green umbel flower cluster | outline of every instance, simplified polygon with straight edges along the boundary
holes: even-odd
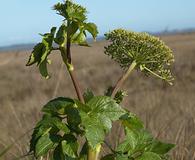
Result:
[[[106,34],[105,34],[107,41],[108,39],[111,43],[106,47],[105,48],[105,54],[109,55],[114,60],[119,63],[122,68],[125,69],[129,68],[129,67],[133,62],[136,63],[136,69],[138,69],[147,74],[152,74],[172,84],[173,78],[169,69],[171,64],[174,60],[174,55],[173,57],[172,51],[169,47],[165,45],[163,41],[162,41],[158,38],[150,35],[146,33],[138,33],[121,29],[118,29],[113,31]]]

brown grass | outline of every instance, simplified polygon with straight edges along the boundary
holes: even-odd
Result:
[[[160,37],[174,50],[175,56],[175,64],[173,68],[175,79],[175,84],[171,87],[156,79],[146,77],[140,73],[134,72],[124,87],[128,88],[129,97],[125,99],[123,105],[127,107],[131,111],[139,115],[144,122],[147,128],[156,136],[168,142],[176,143],[177,145],[172,154],[174,160],[195,160],[195,69],[195,33],[183,34]],[[25,52],[12,52],[4,54],[0,53],[0,151],[9,144],[16,141],[17,138],[33,127],[41,115],[40,111],[41,107],[50,99],[57,96],[75,96],[69,76],[64,70],[64,66],[61,64],[60,55],[57,53],[51,56],[53,63],[49,68],[52,78],[48,81],[41,78],[36,67],[25,67],[30,51]],[[108,43],[103,41],[94,43],[91,48],[87,48],[75,46],[73,48],[73,56],[76,67],[77,76],[83,88],[91,88],[98,95],[104,93],[106,87],[115,83],[118,77],[122,72],[116,63],[113,62],[103,54],[103,46]],[[28,149],[28,143],[31,133],[24,135],[22,140],[16,142],[16,144],[4,158],[5,160],[9,160],[26,153]],[[110,137],[117,137],[119,134],[114,134]],[[119,132],[115,129],[114,133]]]

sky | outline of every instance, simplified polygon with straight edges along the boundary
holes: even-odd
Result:
[[[123,28],[136,31],[144,31],[155,32],[162,31],[166,29],[172,30],[173,29],[180,29],[195,28],[195,0],[119,0],[73,0],[76,2],[86,7],[88,11],[88,20],[97,24],[99,31],[99,36],[102,36],[104,33],[117,28]],[[45,33],[49,31],[52,26],[60,26],[62,19],[59,15],[55,14],[55,11],[51,9],[53,5],[58,2],[62,2],[62,0],[1,0],[0,11],[0,46],[25,43],[35,43],[41,40],[39,33]]]

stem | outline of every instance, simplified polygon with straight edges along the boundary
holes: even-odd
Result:
[[[88,149],[88,153],[87,160],[98,160],[99,158],[100,151],[101,149],[101,145],[100,144],[98,145],[97,146],[95,149],[93,149],[89,147]]]
[[[74,73],[74,69],[71,59],[71,52],[70,48],[71,44],[69,39],[67,42],[67,51],[64,47],[60,47],[61,54],[63,58],[63,60],[66,65],[72,81],[78,98],[82,103],[85,103],[84,100],[80,87],[80,86],[75,74]]]
[[[126,73],[121,76],[117,82],[114,88],[113,89],[111,96],[113,98],[114,98],[116,94],[123,84],[133,70],[136,66],[137,63],[135,62],[137,61],[133,61],[132,63],[126,72]]]
[[[77,80],[73,70],[69,70],[69,73],[74,86],[78,99],[83,103],[85,103],[84,100],[80,87],[80,86]]]

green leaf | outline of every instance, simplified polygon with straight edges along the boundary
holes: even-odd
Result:
[[[64,140],[63,142],[62,140],[62,150],[64,155],[68,155],[69,157],[76,158],[76,155],[71,145],[67,143],[68,142]]]
[[[38,66],[40,71],[41,75],[47,79],[49,78],[48,72],[47,70],[47,66],[48,60],[47,58],[52,50],[52,46],[56,29],[56,27],[53,27],[50,32],[45,34],[41,36],[43,36],[42,43],[38,43],[34,48],[31,54],[27,64],[25,65],[29,66],[35,64],[36,62]]]
[[[39,138],[44,135],[49,133],[56,134],[60,131],[61,131],[67,134],[67,133],[71,132],[70,131],[66,125],[66,124],[63,123],[60,118],[56,117],[51,117],[48,115],[44,115],[42,119],[42,120],[39,121],[36,126],[33,132],[32,137],[30,143],[30,152],[35,150],[35,146]]]
[[[60,143],[55,149],[53,153],[53,160],[64,160],[65,159],[64,155],[62,151],[62,147]]]
[[[64,140],[60,143],[62,144],[62,148],[63,154],[71,158],[76,158],[77,156],[78,146],[77,139],[74,135],[70,134],[65,134],[63,138]]]
[[[81,112],[80,110],[81,121],[82,119],[82,125],[84,126],[85,130],[85,135],[91,147],[94,148],[99,144],[103,142],[106,132],[107,132],[111,129],[112,125],[112,121],[118,120],[120,116],[124,114],[125,112],[112,98],[104,96],[96,96],[98,97],[94,97],[89,100],[86,105],[90,108],[90,111],[86,112]]]
[[[57,97],[59,98],[56,98],[50,101],[45,105],[44,106],[42,109],[42,112],[47,113],[53,115],[65,114],[65,109],[67,106],[71,106],[74,105],[74,100],[73,100],[69,98],[61,97]]]
[[[143,129],[144,127],[144,125],[142,121],[134,114],[127,111],[127,113],[126,113],[120,117],[121,122],[122,120],[123,125],[129,128],[130,129],[134,130]]]
[[[51,135],[47,134],[43,136],[37,141],[37,142],[35,150],[35,156],[38,157],[45,155],[49,150],[54,149],[58,144],[60,140],[61,142],[61,137],[59,136]]]
[[[69,36],[72,37],[72,35],[74,35],[77,31],[79,29],[79,25],[78,22],[74,22],[74,20],[68,27],[67,31]]]
[[[80,31],[80,33],[76,33],[73,35],[71,40],[73,41],[71,42],[79,45],[82,46],[89,46],[86,40],[86,37],[83,31]]]
[[[175,147],[175,145],[173,144],[169,144],[163,143],[157,140],[154,140],[150,147],[149,151],[152,152],[159,154],[164,154],[168,153],[171,149]]]
[[[126,136],[124,141],[118,146],[117,151],[124,153],[128,152],[129,155],[136,153],[137,151],[144,152],[147,148],[152,143],[153,139],[151,135],[145,130],[144,129],[136,130],[132,130],[126,127],[125,128],[125,132]]]
[[[67,116],[67,122],[69,126],[69,128],[70,128],[72,132],[76,132],[78,134],[82,133],[82,131],[79,127],[79,124],[81,124],[81,118],[79,112],[77,108],[71,106],[67,106],[65,110],[65,112]]]
[[[41,75],[47,79],[51,78],[50,77],[48,73],[47,66],[47,60],[44,60],[41,64],[40,62],[39,68],[39,72],[40,70]]]
[[[38,63],[39,64],[41,60],[41,57],[43,53],[45,50],[45,45],[42,43],[38,43],[33,49],[32,54],[31,54],[29,59],[26,65],[27,66],[33,65],[34,63]]]
[[[116,155],[112,154],[109,154],[101,158],[101,160],[115,160]]]
[[[84,92],[83,96],[86,103],[94,97],[94,96],[93,92],[89,89],[88,89]]]
[[[96,24],[92,23],[85,23],[84,26],[85,30],[86,30],[92,35],[94,39],[96,39],[98,32]]]
[[[119,119],[125,112],[112,98],[104,96],[98,96],[94,97],[86,104],[91,107],[92,111],[91,110],[91,114],[98,114],[99,116],[103,115],[107,116],[110,120],[115,121]]]
[[[81,117],[82,121],[82,125],[84,126],[85,130],[85,135],[87,139],[90,146],[94,149],[95,149],[97,145],[103,142],[105,135],[105,133],[104,128],[102,124],[98,118],[94,116],[90,117],[89,114],[83,113],[85,112],[80,112]]]
[[[61,46],[65,46],[67,39],[67,26],[64,24],[62,24],[59,29],[54,40],[55,42],[56,43],[60,45]]]
[[[135,159],[138,160],[161,160],[160,156],[158,154],[150,152],[145,152],[138,158]]]

